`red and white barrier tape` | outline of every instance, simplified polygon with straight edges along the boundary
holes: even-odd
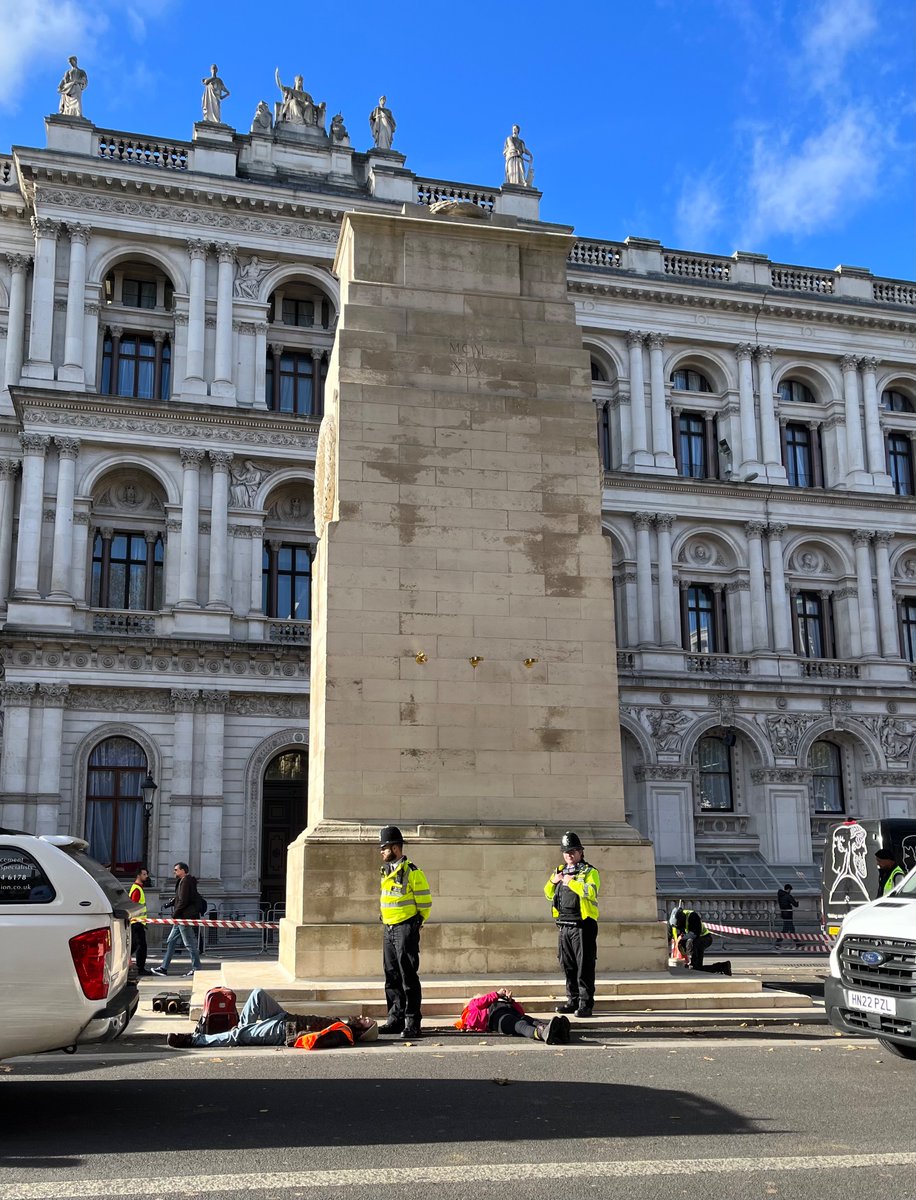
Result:
[[[823,934],[803,933],[782,933],[771,930],[766,931],[734,926],[717,924],[706,922],[706,926],[711,932],[764,938],[771,941],[793,941],[805,943],[814,943],[831,948],[834,940]]]
[[[196,919],[153,918],[148,918],[147,925],[161,925],[235,929],[279,929],[279,922],[228,920]]]

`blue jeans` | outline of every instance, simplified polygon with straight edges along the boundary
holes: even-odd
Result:
[[[283,1010],[270,994],[263,989],[259,988],[253,990],[241,1011],[238,1025],[226,1032],[211,1034],[194,1034],[193,1042],[194,1047],[259,1046],[284,1046],[286,1039],[286,1024],[289,1014]]]
[[[198,928],[193,926],[175,925],[171,930],[165,945],[161,966],[162,971],[166,971],[175,952],[178,948],[179,942],[183,943],[191,958],[191,966],[194,971],[198,970],[202,967],[197,945]]]

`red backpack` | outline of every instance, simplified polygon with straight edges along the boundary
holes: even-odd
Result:
[[[210,1034],[226,1032],[238,1025],[239,1017],[235,992],[225,987],[214,987],[207,991],[195,1032],[199,1034]]]

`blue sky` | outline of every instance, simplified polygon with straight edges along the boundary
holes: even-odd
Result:
[[[300,72],[314,98],[343,113],[355,147],[369,148],[368,113],[384,91],[398,123],[395,145],[420,176],[493,186],[502,180],[501,144],[515,121],[532,152],[544,219],[574,225],[581,235],[618,240],[630,235],[657,238],[670,247],[726,254],[738,249],[763,252],[776,261],[829,268],[841,263],[868,267],[877,275],[916,278],[916,7],[911,0],[605,0],[601,3],[466,4],[381,0],[343,4],[179,0],[0,0],[0,150],[11,144],[44,144],[42,116],[56,109],[56,85],[72,52],[90,75],[85,114],[101,127],[187,139],[200,112],[200,81],[215,60],[232,95],[223,105],[223,119],[246,132],[258,99],[275,100],[274,68],[286,82]]]

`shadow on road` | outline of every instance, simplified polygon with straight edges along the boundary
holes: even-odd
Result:
[[[55,1155],[84,1157],[112,1152],[112,1114],[135,1112],[142,1102],[143,1121],[119,1121],[116,1141],[120,1155],[173,1151],[328,1146],[358,1140],[367,1144],[410,1145],[454,1142],[546,1140],[567,1137],[585,1138],[700,1137],[761,1132],[759,1119],[752,1123],[734,1111],[685,1091],[579,1081],[513,1080],[505,1087],[492,1080],[410,1078],[399,1071],[371,1079],[227,1079],[197,1080],[182,1078],[183,1063],[176,1058],[174,1080],[5,1081],[2,1139],[12,1157],[0,1156],[2,1165],[30,1169],[38,1165],[61,1166],[61,1158],[46,1162],[48,1130],[53,1130]]]

